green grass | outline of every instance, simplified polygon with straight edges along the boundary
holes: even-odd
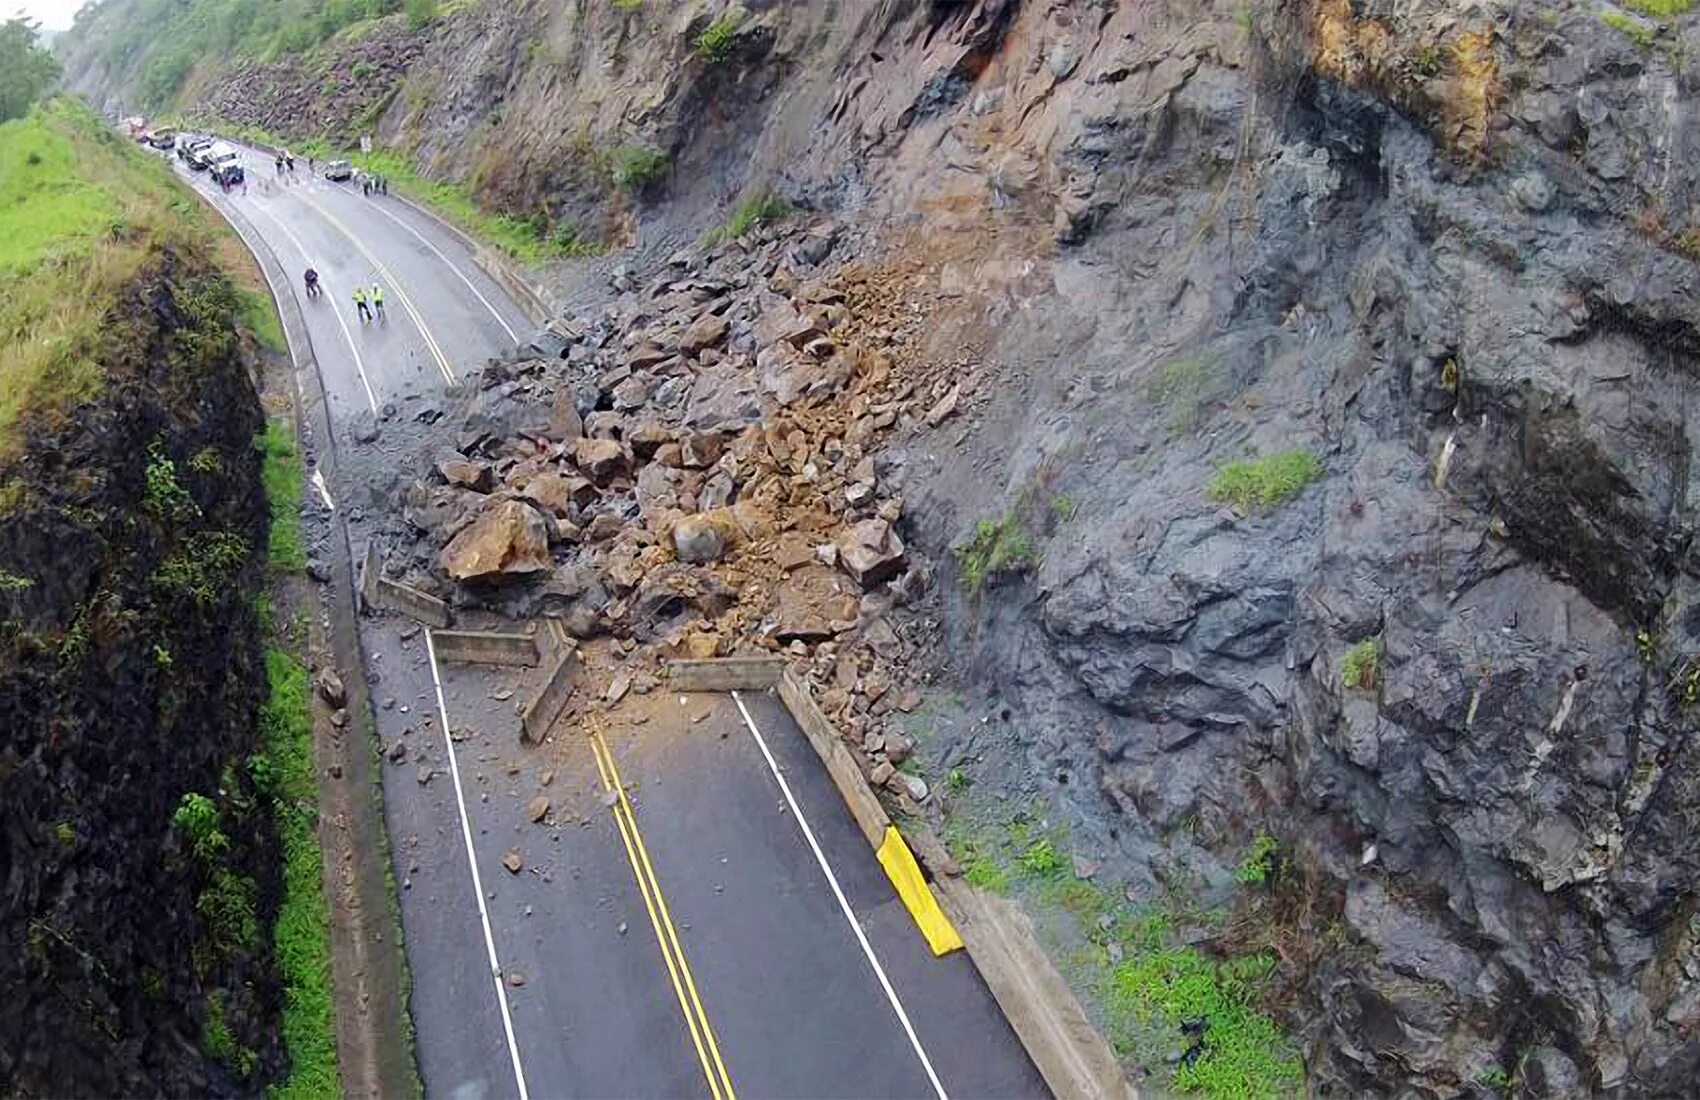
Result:
[[[719,64],[730,58],[737,44],[740,20],[735,14],[729,12],[717,18],[696,37],[694,44],[697,55],[709,64]]]
[[[709,246],[728,240],[737,238],[755,228],[781,221],[796,212],[791,205],[771,190],[762,189],[745,199],[735,210],[728,222],[704,235],[703,244]]]
[[[1303,449],[1290,449],[1256,460],[1230,462],[1220,468],[1207,489],[1209,499],[1230,504],[1242,511],[1267,509],[1293,498],[1321,474],[1321,464],[1314,455]]]
[[[125,339],[124,326],[107,323],[106,314],[165,237],[181,243],[204,233],[201,211],[172,179],[164,163],[133,148],[77,101],[60,97],[38,106],[29,116],[0,125],[0,455],[13,453],[20,442],[9,429],[23,416],[52,420],[98,395],[106,381],[100,363],[107,346]]]
[[[1604,10],[1599,13],[1599,19],[1606,25],[1626,35],[1638,46],[1644,49],[1651,49],[1657,40],[1657,30],[1647,26],[1625,12],[1614,10]]]
[[[981,520],[977,522],[973,540],[955,551],[964,586],[971,596],[978,595],[986,581],[1006,571],[1032,566],[1040,560],[1026,527],[1017,510],[1012,508],[996,520]]]
[[[322,882],[322,853],[316,833],[316,795],[307,669],[290,653],[273,648],[266,655],[270,694],[261,714],[262,765],[254,768],[272,789],[284,854],[284,895],[274,931],[275,960],[285,987],[284,1038],[290,1061],[290,1076],[269,1091],[272,1100],[306,1100],[343,1094],[337,1062],[335,1016],[331,976],[328,909]]]
[[[1341,665],[1341,678],[1344,685],[1349,688],[1372,693],[1380,683],[1383,650],[1380,638],[1370,638],[1357,643],[1347,653]]]
[[[1111,1016],[1128,1016],[1143,1023],[1159,1023],[1178,1035],[1184,1022],[1203,1019],[1208,1022],[1201,1055],[1191,1063],[1177,1067],[1173,1081],[1179,1089],[1215,1098],[1242,1097],[1282,1097],[1298,1094],[1303,1082],[1302,1065],[1273,1021],[1253,1008],[1259,987],[1273,971],[1277,961],[1272,954],[1260,953],[1223,961],[1212,960],[1193,947],[1175,946],[1152,951],[1138,951],[1113,968],[1110,982]]]
[[[1649,16],[1661,18],[1670,18],[1687,13],[1694,5],[1694,0],[1622,0],[1624,6]]]
[[[267,351],[278,354],[287,353],[288,348],[281,322],[276,306],[268,291],[245,290],[238,293],[242,308],[241,324],[252,333],[259,344]]]
[[[1274,837],[1266,832],[1261,832],[1255,837],[1251,846],[1241,860],[1234,872],[1235,880],[1244,885],[1264,885],[1274,872],[1274,860],[1279,846]]]
[[[1178,435],[1196,431],[1202,421],[1206,406],[1216,398],[1219,384],[1215,365],[1197,357],[1170,361],[1158,370],[1147,386],[1147,396],[1153,403],[1163,407],[1168,413],[1168,422],[1171,432]]]
[[[1292,1042],[1259,1006],[1278,961],[1269,951],[1221,959],[1185,942],[1191,928],[1219,929],[1224,915],[1204,912],[1172,895],[1162,903],[1134,905],[1114,885],[1075,876],[1066,863],[1067,832],[1041,823],[1030,810],[1003,821],[955,802],[943,836],[970,884],[1020,899],[1036,922],[1043,941],[1073,986],[1098,1007],[1106,1037],[1122,1058],[1143,1064],[1159,1074],[1151,1083],[1156,1094],[1189,1093],[1221,1100],[1299,1095],[1302,1088],[1302,1066]],[[1181,1026],[1202,1017],[1209,1023],[1195,1059],[1163,1073],[1168,1057],[1193,1045]],[[1274,840],[1259,836],[1241,866],[1256,863],[1269,876]]]
[[[306,568],[307,558],[300,520],[300,508],[304,491],[303,468],[297,448],[292,425],[283,420],[271,420],[257,443],[262,454],[262,475],[271,514],[269,533],[269,560],[272,568],[289,573],[300,573]]]
[[[637,191],[666,177],[669,162],[666,153],[647,146],[635,145],[622,147],[614,152],[612,178],[617,185],[630,191]]]

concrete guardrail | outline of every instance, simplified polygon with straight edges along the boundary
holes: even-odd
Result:
[[[436,654],[444,661],[452,662],[534,667],[539,663],[539,649],[535,635],[516,632],[493,632],[434,629],[432,635]]]
[[[564,709],[576,687],[578,671],[581,663],[576,648],[559,650],[559,656],[551,667],[539,692],[522,712],[522,744],[539,744]]]

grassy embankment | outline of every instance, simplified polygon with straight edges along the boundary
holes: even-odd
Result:
[[[0,128],[0,455],[22,445],[21,424],[51,425],[100,394],[106,381],[101,364],[112,334],[107,315],[123,291],[165,247],[224,247],[225,232],[173,178],[164,164],[135,150],[76,102],[59,98]],[[259,749],[248,763],[258,789],[271,798],[283,847],[285,891],[272,937],[274,958],[286,988],[285,1033],[291,1073],[272,1093],[289,1098],[340,1095],[330,974],[329,933],[314,808],[316,800],[306,670],[291,652],[285,633],[274,628],[267,664],[271,692],[262,714]],[[263,450],[265,484],[272,510],[269,550],[273,570],[298,573],[306,563],[298,516],[303,475],[289,427],[275,423],[255,445]],[[249,276],[238,294],[241,324],[264,346],[281,350],[284,341],[276,311]],[[239,1063],[215,995],[209,999],[205,1045],[209,1053]]]
[[[53,100],[26,117],[0,126],[0,451],[9,445],[11,427],[26,411],[49,421],[98,395],[102,388],[101,352],[108,337],[105,314],[161,242],[209,231],[197,203],[180,189],[164,166],[125,149],[124,143],[84,109],[67,100]],[[280,347],[283,339],[275,316],[252,291],[244,291],[246,319],[261,342]]]

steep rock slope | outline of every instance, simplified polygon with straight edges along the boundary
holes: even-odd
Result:
[[[267,515],[254,440],[262,419],[235,324],[237,297],[170,202],[171,183],[83,110],[55,103],[41,116],[0,127],[5,194],[39,231],[66,229],[46,220],[93,203],[89,237],[65,232],[33,266],[0,271],[7,329],[0,350],[8,417],[0,441],[0,909],[0,1084],[16,1096],[238,1094],[277,1072],[283,1056],[278,1030],[282,994],[263,941],[280,889],[273,825],[248,769],[266,684],[257,623]],[[9,222],[8,266],[31,236]],[[31,383],[24,372],[43,353],[47,369]],[[58,206],[41,189],[75,198]]]
[[[579,221],[644,247],[613,262],[631,265],[727,216],[738,193],[769,187],[853,224],[838,253],[906,272],[907,304],[928,318],[919,356],[952,366],[964,387],[961,419],[905,422],[879,459],[880,481],[907,496],[903,533],[943,567],[974,564],[976,521],[1027,534],[971,596],[942,584],[931,599],[952,631],[938,658],[968,691],[964,717],[930,751],[1018,800],[1036,794],[1059,806],[1080,845],[1134,896],[1228,903],[1246,839],[1267,828],[1282,846],[1276,898],[1253,900],[1251,914],[1278,917],[1316,1088],[1457,1094],[1507,1075],[1531,1095],[1680,1093],[1700,1070],[1694,854],[1700,760],[1690,736],[1698,684],[1690,474],[1696,307],[1692,76],[1700,18],[1606,6],[1419,3],[990,3],[747,6],[714,59],[699,46],[710,10],[543,3],[473,9],[432,28],[376,131],[501,207]],[[634,141],[667,152],[672,173],[632,199],[608,200],[606,157]],[[579,318],[601,309],[607,265],[568,265],[558,287]],[[283,129],[288,118],[238,112],[265,99],[227,85],[219,112]]]

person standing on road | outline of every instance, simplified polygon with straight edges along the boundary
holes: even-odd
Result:
[[[374,282],[371,287],[370,294],[378,322],[385,321],[384,296],[382,288],[378,283]]]
[[[322,293],[318,274],[315,269],[308,267],[304,273],[305,293],[310,298],[316,298]]]
[[[358,317],[362,324],[372,320],[372,312],[367,303],[366,293],[363,287],[357,285],[353,291],[353,297],[357,310]]]
[[[371,193],[371,179],[366,175],[362,173],[361,182],[364,197],[370,197]]]

